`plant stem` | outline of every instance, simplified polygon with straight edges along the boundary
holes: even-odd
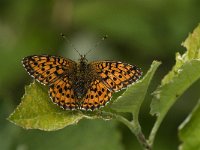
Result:
[[[141,127],[138,120],[138,114],[133,114],[135,113],[132,114],[133,118],[131,122],[133,125],[133,127],[134,131],[132,131],[135,135],[140,143],[144,148],[146,150],[151,150],[152,149],[148,142],[147,141],[141,129]]]
[[[126,125],[137,138],[139,142],[143,148],[145,150],[151,150],[151,148],[146,139],[144,135],[141,130],[139,123],[137,119],[135,119],[131,121],[127,120],[127,119],[120,115],[115,114],[107,112],[102,112],[101,115],[101,117],[105,119],[112,118],[117,120],[121,122]]]
[[[149,141],[148,142],[151,147],[153,147],[154,140],[156,135],[161,123],[162,123],[163,117],[164,119],[163,115],[161,116],[159,116],[154,124],[154,125],[149,136]]]

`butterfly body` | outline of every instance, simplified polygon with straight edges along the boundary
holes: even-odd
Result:
[[[137,67],[129,64],[115,61],[96,61],[88,63],[88,62],[84,55],[82,56],[77,64],[75,61],[61,57],[44,55],[32,55],[24,58],[22,62],[27,72],[34,78],[41,83],[45,85],[49,86],[49,94],[52,101],[64,109],[71,110],[75,110],[79,109],[86,110],[93,110],[105,106],[107,102],[111,99],[113,93],[118,91],[137,81],[142,74],[141,70]]]
[[[73,82],[72,83],[72,88],[74,91],[75,97],[79,100],[77,101],[81,101],[81,99],[83,99],[87,92],[88,87],[89,88],[92,81],[96,79],[95,78],[94,74],[92,74],[93,72],[91,66],[88,64],[86,59],[85,56],[81,56],[81,59],[80,59],[78,64],[76,68],[74,68],[74,74],[72,74],[71,78]]]

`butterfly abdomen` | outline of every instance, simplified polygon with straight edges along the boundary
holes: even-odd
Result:
[[[83,79],[79,78],[80,79],[75,82],[73,87],[75,95],[77,99],[82,99],[86,93],[87,91],[87,89],[85,87],[85,81]]]

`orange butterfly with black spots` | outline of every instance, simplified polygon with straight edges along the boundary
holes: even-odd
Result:
[[[24,58],[22,62],[27,72],[34,78],[41,83],[49,87],[49,93],[50,97],[54,103],[58,105],[64,109],[71,110],[75,110],[79,109],[84,110],[94,110],[106,105],[106,103],[110,100],[113,93],[118,91],[137,81],[141,77],[142,73],[140,69],[137,67],[129,64],[116,61],[96,61],[88,63],[85,55],[81,55],[79,63],[66,58],[53,56],[43,55],[32,55]]]

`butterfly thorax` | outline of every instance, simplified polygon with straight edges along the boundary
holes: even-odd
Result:
[[[81,56],[81,58],[78,63],[76,73],[74,81],[75,79],[75,81],[73,85],[74,93],[76,98],[80,100],[83,99],[86,94],[91,82],[92,82],[93,78],[91,75],[90,77],[91,71],[89,64],[87,63],[87,59],[83,56]]]

